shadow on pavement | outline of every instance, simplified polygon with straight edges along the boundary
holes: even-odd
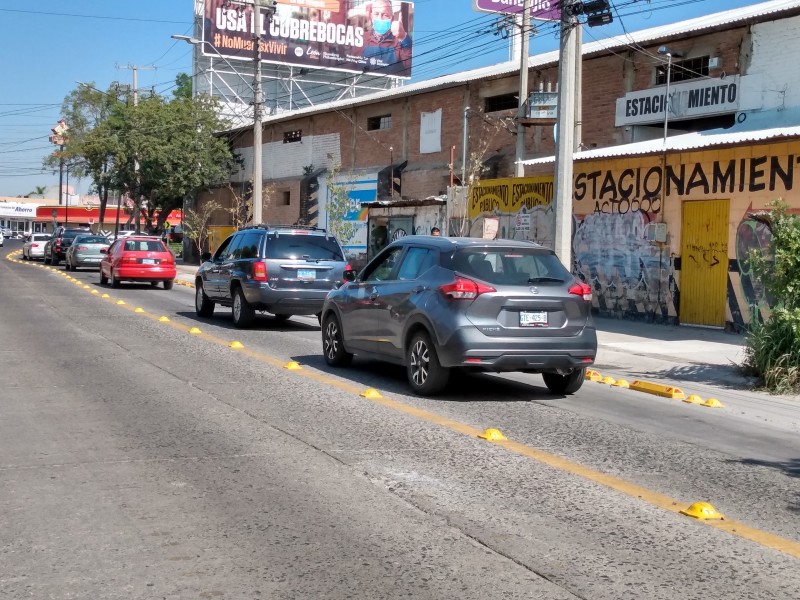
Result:
[[[251,326],[244,331],[320,331],[319,325],[314,325],[290,318],[287,320],[281,320],[268,315],[257,314],[256,318]],[[222,329],[240,331],[233,323],[230,310],[223,307],[217,316],[206,318],[198,317],[195,312],[175,312],[176,315],[192,320],[198,323],[204,323],[211,324]]]
[[[738,463],[744,465],[765,467],[777,470],[790,477],[800,478],[800,458],[784,461],[768,461],[756,459],[729,460],[730,463]],[[800,513],[800,491],[793,500],[791,500],[788,507],[791,511]]]

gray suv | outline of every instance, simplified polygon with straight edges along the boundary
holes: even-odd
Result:
[[[195,276],[195,307],[198,316],[207,317],[212,315],[216,304],[232,307],[233,323],[241,329],[252,324],[256,311],[267,311],[279,319],[286,319],[293,315],[320,315],[325,297],[331,289],[343,282],[344,272],[350,268],[346,262],[342,248],[334,236],[321,228],[288,226],[282,227],[259,225],[242,229],[229,236],[212,255],[207,253],[202,256],[203,262]]]
[[[483,371],[541,373],[548,388],[556,394],[572,394],[582,386],[586,367],[594,363],[597,349],[596,331],[591,315],[592,295],[590,286],[575,279],[551,250],[530,242],[424,236],[408,236],[391,243],[358,274],[346,273],[347,283],[328,295],[322,313],[322,347],[326,362],[333,366],[349,365],[354,353],[406,366],[410,387],[419,395],[433,395],[444,389],[453,367]]]

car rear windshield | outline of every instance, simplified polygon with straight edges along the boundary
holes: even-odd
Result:
[[[338,243],[332,238],[320,235],[294,234],[282,234],[278,232],[268,235],[266,258],[273,259],[298,259],[343,261],[344,257]]]
[[[51,236],[48,234],[34,234],[32,237],[32,241],[39,241],[48,240]]]
[[[100,236],[83,236],[76,240],[78,243],[87,244],[107,244],[109,243],[107,238]]]
[[[563,283],[573,278],[554,254],[535,249],[519,248],[488,249],[482,248],[458,250],[453,258],[452,265],[453,269],[467,276],[476,277],[486,282],[499,285],[527,285],[537,283]]]
[[[76,236],[85,234],[85,232],[84,231],[76,230],[75,231],[65,230],[62,234],[62,239],[74,239]]]
[[[137,251],[160,252],[166,251],[164,245],[159,240],[126,240],[124,247],[124,251]]]

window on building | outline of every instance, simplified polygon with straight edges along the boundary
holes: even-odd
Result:
[[[283,191],[282,194],[282,205],[287,206],[291,204],[291,198],[290,191]]]
[[[672,62],[670,79],[671,83],[685,81],[709,76],[709,56],[691,58]],[[657,66],[656,73],[656,85],[666,85],[666,79],[667,63]]]
[[[488,97],[484,101],[484,112],[488,113],[511,109],[515,109],[518,108],[518,103],[517,94],[512,93]]]
[[[283,132],[283,143],[289,143],[300,142],[302,139],[302,130],[295,130],[291,131]]]
[[[386,129],[390,129],[392,124],[392,119],[391,115],[381,115],[367,118],[367,130],[371,131],[376,130]]]

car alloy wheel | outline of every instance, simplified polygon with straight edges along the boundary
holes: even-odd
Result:
[[[211,301],[205,293],[203,285],[201,280],[197,280],[195,284],[195,306],[197,315],[203,317],[209,317],[213,315],[215,303]]]
[[[542,374],[543,380],[545,384],[552,393],[560,395],[570,395],[575,393],[582,387],[585,377],[585,368],[577,369],[566,375],[561,375],[557,373],[550,373],[546,372]]]
[[[435,349],[427,332],[418,332],[414,336],[408,350],[407,359],[407,371],[409,383],[415,392],[425,396],[435,395],[444,389],[449,378],[449,369],[441,366]]]
[[[252,323],[255,317],[255,311],[248,303],[241,288],[237,287],[234,292],[233,305],[232,309],[234,325],[238,328],[246,328]]]
[[[353,355],[345,350],[342,338],[342,334],[339,322],[335,315],[331,314],[326,319],[322,331],[323,353],[327,364],[334,366],[346,366],[352,361]]]

